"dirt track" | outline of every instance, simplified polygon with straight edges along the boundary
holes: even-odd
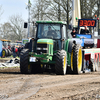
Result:
[[[90,73],[86,74],[74,75],[66,75],[64,76],[52,74],[47,73],[41,74],[35,74],[28,75],[20,74],[19,68],[10,68],[8,69],[0,69],[0,100],[98,100],[96,99],[100,100],[100,72]]]

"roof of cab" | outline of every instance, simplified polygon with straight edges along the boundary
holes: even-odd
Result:
[[[57,24],[66,24],[66,22],[64,21],[36,21],[36,23],[45,23],[50,24],[48,23],[52,24],[50,23]]]

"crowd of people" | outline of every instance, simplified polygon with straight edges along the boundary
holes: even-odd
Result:
[[[23,48],[24,48],[23,44],[22,46],[17,46],[19,47],[13,46],[11,48],[12,54],[15,59],[16,56],[20,57],[20,54]]]

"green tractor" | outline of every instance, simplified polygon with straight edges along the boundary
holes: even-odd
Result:
[[[32,39],[31,38],[30,42],[26,43],[25,48],[21,51],[20,60],[20,69],[21,73],[25,74],[28,73],[41,73],[47,71],[52,71],[56,73],[58,75],[64,75],[69,71],[76,74],[80,73],[82,70],[82,50],[80,45],[76,44],[76,41],[75,41],[71,39],[72,37],[71,35],[67,33],[66,22],[60,21],[37,21],[36,24],[37,29],[35,39],[33,36]]]

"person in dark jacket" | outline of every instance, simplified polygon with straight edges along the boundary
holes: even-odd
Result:
[[[15,58],[16,57],[15,46],[12,47],[13,57]]]
[[[18,49],[18,57],[20,57],[20,53],[22,49],[20,45]]]
[[[85,29],[81,29],[81,34],[89,34],[90,33],[88,29],[87,30],[87,26],[85,26]]]
[[[75,29],[73,27],[71,34],[73,38],[75,38],[77,33]]]

